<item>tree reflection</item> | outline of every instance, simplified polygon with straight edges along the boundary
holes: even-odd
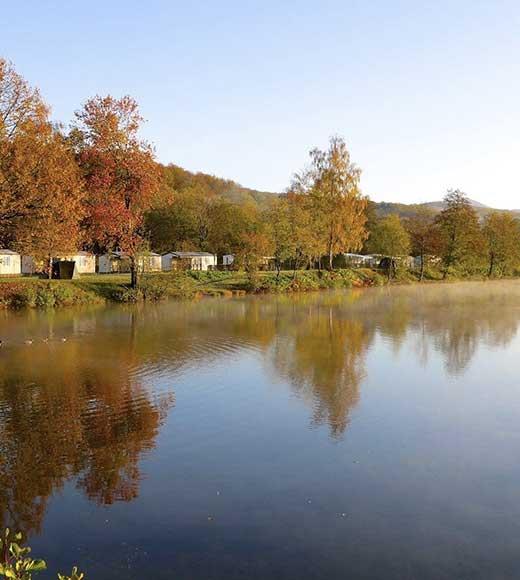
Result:
[[[67,479],[77,476],[77,485],[90,499],[102,504],[131,500],[138,495],[140,478],[139,461],[143,454],[152,448],[159,428],[173,402],[172,396],[152,397],[129,373],[129,367],[123,368],[121,357],[113,366],[102,370],[89,364],[89,356],[77,356],[77,350],[72,348],[61,358],[59,367],[42,363],[43,350],[33,351],[31,363],[22,374],[25,353],[14,354],[1,369],[0,390],[0,526],[9,525],[25,532],[39,531],[49,497],[61,488]]]
[[[273,350],[273,361],[277,372],[289,380],[295,390],[313,406],[313,422],[317,424],[328,423],[334,437],[341,435],[347,426],[349,413],[359,400],[359,386],[365,374],[364,363],[364,355],[371,335],[360,321],[344,319],[331,307],[308,312],[306,316],[296,315],[287,324],[279,337]]]

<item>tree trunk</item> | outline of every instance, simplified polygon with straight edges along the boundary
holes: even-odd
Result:
[[[421,254],[420,259],[421,259],[420,268],[420,280],[418,281],[422,282],[424,277],[424,254]]]
[[[329,249],[329,270],[333,270],[333,251],[331,246]]]
[[[490,257],[490,264],[488,273],[488,277],[491,277],[493,274],[495,263],[495,259],[494,254],[491,254]]]
[[[52,269],[53,264],[52,263],[52,256],[49,255],[47,265],[47,276],[49,280],[52,279]]]
[[[131,288],[133,289],[137,288],[138,284],[138,270],[136,260],[133,256],[130,260],[130,264],[131,284]]]

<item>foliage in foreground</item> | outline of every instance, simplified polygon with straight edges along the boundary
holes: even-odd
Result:
[[[31,280],[30,281],[12,282],[2,282],[0,285],[0,308],[47,308],[93,304],[102,302],[101,298],[86,292],[72,283],[35,281]]]
[[[8,578],[14,580],[32,580],[32,575],[46,570],[47,566],[45,561],[40,559],[34,559],[30,556],[31,548],[21,546],[22,536],[20,533],[12,534],[9,528],[5,530],[4,537],[0,539],[0,578]],[[86,577],[75,566],[70,575],[66,575],[58,574],[58,580],[82,580]]]

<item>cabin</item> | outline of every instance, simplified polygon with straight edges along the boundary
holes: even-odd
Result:
[[[131,262],[128,254],[117,251],[108,253],[98,256],[97,272],[101,274],[120,273],[129,273]],[[137,261],[138,263],[138,269],[141,273],[152,272],[159,272],[162,270],[161,255],[154,253],[147,253],[139,256]]]
[[[215,269],[217,265],[217,259],[215,255],[207,252],[168,252],[170,253],[163,254],[161,258],[163,271],[180,270],[192,270],[205,271]]]
[[[362,267],[369,268],[374,266],[375,262],[373,256],[350,253],[343,253],[334,257],[334,267]]]
[[[235,256],[232,254],[222,255],[222,265],[226,268],[231,268],[233,265],[235,260]]]
[[[370,255],[365,255],[366,260],[365,265],[365,267],[372,268],[379,268],[380,266],[381,261],[385,256],[381,254],[368,254]]]
[[[275,257],[273,256],[264,256],[260,258],[258,266],[259,270],[266,271],[271,271],[276,270],[277,261]]]
[[[138,267],[141,272],[162,272],[162,259],[161,255],[156,253],[151,252],[146,254],[139,256],[138,261]]]
[[[21,274],[21,258],[20,254],[10,250],[6,249],[0,249],[0,276],[15,276]]]
[[[73,254],[60,254],[53,258],[53,262],[65,261],[74,262],[76,272],[81,275],[86,274],[96,274],[96,258],[94,254],[84,251],[80,251]]]
[[[437,256],[431,255],[425,255],[424,258],[424,265],[425,267],[429,265],[436,265],[440,263],[441,262],[441,258]],[[421,268],[421,256],[417,256],[413,258],[413,267],[418,270]]]
[[[95,274],[96,270],[96,259],[94,255],[88,252],[81,251],[70,253],[58,253],[52,257],[52,261],[53,265],[62,262],[74,262],[74,272],[79,275],[86,274]],[[45,270],[46,266],[43,260],[38,260],[31,256],[23,256],[21,260],[21,270],[22,274],[27,275],[42,274]]]

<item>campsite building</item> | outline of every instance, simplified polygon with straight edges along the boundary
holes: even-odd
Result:
[[[5,249],[0,249],[0,276],[15,276],[21,274],[21,256],[17,253],[13,251]]]
[[[223,266],[228,269],[232,267],[234,263],[235,259],[235,258],[234,254],[227,254],[222,256],[222,266]]]
[[[163,271],[169,271],[179,269],[205,271],[215,269],[217,264],[217,259],[215,255],[207,252],[170,252],[162,255],[162,267]]]
[[[130,273],[130,259],[128,255],[124,253],[115,251],[102,255],[98,257],[98,272],[102,274],[117,273]],[[138,270],[143,273],[148,272],[160,272],[162,268],[161,265],[161,255],[154,253],[148,253],[138,256]]]
[[[94,255],[88,252],[83,251],[79,251],[74,253],[59,253],[52,257],[52,262],[55,263],[63,261],[66,262],[74,262],[74,269],[76,274],[94,274],[96,271],[96,259]],[[21,273],[27,275],[32,275],[42,273],[45,269],[44,261],[35,259],[33,256],[23,256],[21,260]]]

